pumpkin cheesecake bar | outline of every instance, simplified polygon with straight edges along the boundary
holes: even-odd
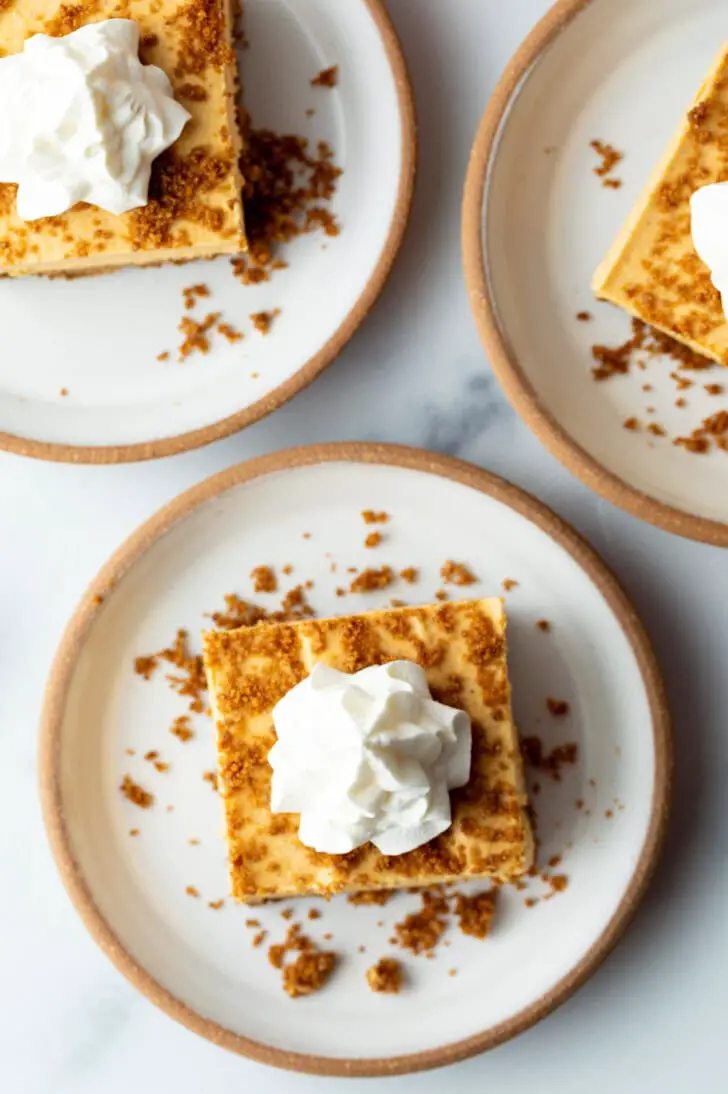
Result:
[[[635,317],[668,334],[695,351],[722,364],[728,364],[728,324],[709,270],[697,255],[692,239],[690,199],[698,188],[728,179],[728,46],[724,47],[706,78],[692,106],[680,124],[658,166],[592,281],[594,295],[619,306]]]
[[[40,275],[67,276],[105,272],[119,267],[152,265],[239,253],[245,249],[239,158],[242,143],[236,119],[238,74],[232,43],[232,0],[82,0],[77,4],[58,4],[56,0],[8,0],[0,3],[0,58],[22,53],[26,40],[39,33],[60,39],[87,25],[113,19],[130,19],[140,27],[140,60],[163,70],[171,83],[175,99],[191,116],[175,143],[153,161],[147,205],[117,215],[90,204],[78,203],[62,214],[34,220],[21,220],[16,209],[16,185],[0,183],[0,276]]]
[[[220,787],[225,813],[232,897],[248,905],[272,899],[417,887],[474,879],[508,882],[520,877],[533,863],[534,845],[527,814],[527,798],[517,732],[512,717],[506,658],[506,620],[502,599],[399,608],[337,618],[257,625],[232,631],[214,631],[204,635],[204,657],[217,731]],[[370,667],[405,661],[423,668],[433,700],[468,714],[473,731],[469,781],[450,794],[452,820],[446,831],[405,854],[385,855],[369,842],[346,854],[321,853],[299,841],[299,815],[271,811],[272,768],[268,756],[276,741],[272,712],[282,698],[322,665],[352,675]]]

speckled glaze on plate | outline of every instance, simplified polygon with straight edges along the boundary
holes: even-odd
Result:
[[[220,439],[266,416],[300,391],[334,360],[378,299],[399,249],[409,217],[416,161],[415,115],[411,88],[402,52],[383,0],[246,0],[245,31],[251,46],[238,54],[246,102],[256,126],[328,142],[343,170],[332,208],[343,230],[335,239],[318,232],[302,236],[285,248],[286,268],[261,285],[243,286],[234,278],[228,258],[65,281],[36,279],[0,280],[0,326],[4,335],[0,363],[0,447],[27,456],[78,463],[115,463],[172,455]],[[177,328],[184,311],[181,289],[202,282],[212,291],[192,315],[199,320],[214,311],[246,337],[233,345],[217,335],[207,356],[196,353],[178,365],[175,352],[183,338]],[[250,315],[279,308],[280,314],[267,337],[255,333]],[[340,65],[336,88],[312,88],[311,79],[331,64]]]
[[[251,461],[207,480],[170,503],[129,539],[94,580],[67,629],[48,684],[40,741],[41,794],[48,834],[64,883],[89,932],[126,977],[169,1015],[217,1044],[276,1066],[328,1075],[391,1075],[447,1064],[495,1046],[549,1014],[593,973],[623,933],[647,887],[664,835],[670,796],[672,759],[670,723],[662,682],[648,640],[627,598],[605,566],[577,534],[536,500],[480,469],[423,450],[351,444],[297,449]],[[195,739],[183,745],[168,729],[188,705],[158,676],[146,682],[132,672],[134,657],[165,647],[180,626],[195,636],[230,591],[274,607],[289,586],[311,579],[310,601],[321,616],[385,606],[392,595],[412,603],[431,601],[442,584],[441,567],[448,559],[465,562],[480,580],[466,589],[450,586],[452,595],[505,593],[515,714],[522,735],[540,735],[548,748],[573,740],[581,756],[558,783],[538,773],[532,778],[543,862],[557,854],[569,887],[546,901],[550,886],[530,878],[527,891],[502,890],[492,936],[483,943],[452,930],[432,961],[397,953],[407,964],[408,985],[399,997],[377,997],[366,987],[365,970],[387,952],[394,923],[418,904],[417,896],[399,896],[387,908],[353,907],[341,898],[321,905],[322,918],[308,922],[309,900],[300,903],[305,932],[344,955],[330,985],[309,999],[290,1001],[245,919],[252,917],[269,933],[265,944],[281,941],[288,925],[275,905],[248,912],[227,900],[219,912],[207,905],[227,896],[227,874],[219,804],[202,774],[216,767],[210,718],[194,717]],[[384,565],[421,570],[416,586],[402,580],[380,592],[339,597],[335,590],[351,581],[349,569]],[[282,584],[279,593],[254,598],[249,573],[259,564],[273,565]],[[381,546],[366,550],[364,508],[390,513]],[[118,792],[125,773],[156,795],[153,809],[140,810]],[[568,701],[570,713],[557,719],[547,711],[547,696]],[[171,768],[161,774],[143,757],[151,749]]]
[[[677,389],[669,377],[675,363],[662,359],[601,384],[591,378],[593,344],[620,345],[631,336],[630,318],[618,308],[592,300],[590,281],[697,92],[726,36],[724,3],[715,0],[560,0],[534,29],[511,60],[483,116],[473,149],[465,187],[462,225],[464,265],[473,313],[492,366],[512,404],[549,450],[588,485],[630,513],[672,532],[717,545],[728,545],[728,456],[721,450],[697,456],[671,444],[671,438],[691,433],[705,418],[728,406],[728,395],[710,396],[702,386],[709,381],[728,385],[725,369],[688,376],[697,382],[686,394],[687,408],[676,407]],[[589,143],[597,138],[626,153],[614,173],[624,184],[618,189],[605,189],[593,169],[601,163]],[[623,423],[633,416],[666,429],[667,437],[625,430]],[[582,310],[593,314],[591,323],[575,319]]]

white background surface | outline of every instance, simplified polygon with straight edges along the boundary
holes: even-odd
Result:
[[[0,905],[0,1092],[10,1094],[185,1094],[234,1088],[276,1094],[345,1084],[273,1072],[222,1052],[176,1025],[130,988],[95,948],[66,899],[46,848],[35,791],[35,732],[45,675],[62,628],[88,579],[127,533],[164,502],[192,483],[247,456],[289,445],[325,439],[377,439],[415,443],[451,452],[487,466],[534,492],[584,532],[618,573],[646,622],[665,670],[676,718],[677,776],[675,812],[665,856],[650,895],[629,934],[599,974],[567,1006],[517,1041],[447,1072],[388,1081],[394,1090],[466,1093],[491,1089],[516,1094],[725,1091],[725,1017],[728,1012],[726,916],[728,897],[728,776],[725,588],[728,559],[723,552],[672,538],[616,511],[580,485],[547,455],[511,411],[488,373],[468,309],[460,267],[459,220],[462,180],[478,118],[503,66],[520,39],[547,7],[545,0],[389,0],[413,70],[421,123],[421,170],[412,227],[388,290],[370,320],[332,369],[312,389],[271,419],[213,448],[156,464],[100,469],[44,465],[0,455]]]

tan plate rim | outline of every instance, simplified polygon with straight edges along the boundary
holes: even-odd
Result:
[[[614,575],[581,536],[538,500],[487,471],[448,457],[413,448],[379,444],[341,443],[291,449],[244,462],[206,480],[171,501],[127,539],[91,583],[64,634],[47,684],[40,730],[39,751],[39,785],[45,828],[63,883],[88,931],[121,973],[157,1006],[189,1029],[219,1045],[260,1062],[296,1071],[329,1076],[384,1076],[404,1074],[453,1063],[494,1047],[527,1029],[559,1006],[596,971],[625,931],[643,897],[657,862],[666,829],[672,792],[673,754],[671,720],[663,681],[651,644],[630,602]],[[68,691],[86,638],[100,610],[99,602],[168,530],[210,500],[230,489],[263,476],[326,462],[349,462],[399,467],[433,474],[474,489],[497,500],[527,518],[559,544],[589,576],[613,612],[633,650],[647,694],[652,718],[655,754],[655,787],[647,835],[628,888],[611,920],[581,961],[553,988],[509,1020],[459,1042],[409,1055],[376,1059],[339,1059],[288,1052],[248,1039],[206,1019],[167,991],[140,966],[113,932],[95,904],[79,863],[75,860],[65,822],[60,773],[63,721]]]
[[[531,430],[561,463],[593,490],[636,517],[672,533],[717,546],[728,546],[728,524],[691,514],[662,502],[639,490],[608,470],[578,444],[543,404],[518,360],[501,333],[495,303],[487,277],[487,258],[482,227],[485,192],[490,170],[497,154],[501,126],[527,72],[581,11],[597,0],[558,0],[525,39],[508,64],[481,119],[471,154],[465,183],[462,213],[462,247],[465,276],[471,307],[481,339],[494,371],[508,399]]]
[[[383,290],[403,241],[411,211],[417,164],[417,125],[413,90],[402,46],[383,0],[363,0],[380,34],[395,82],[401,120],[402,161],[395,205],[387,237],[377,264],[361,294],[340,326],[320,350],[284,382],[253,404],[211,425],[163,439],[129,445],[81,446],[37,441],[12,434],[0,432],[0,449],[19,455],[51,461],[79,464],[115,464],[153,459],[179,454],[219,440],[243,429],[277,410],[315,380],[337,357],[370,312]]]

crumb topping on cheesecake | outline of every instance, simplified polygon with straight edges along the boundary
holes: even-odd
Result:
[[[174,73],[175,78],[201,75],[209,66],[219,70],[226,66],[235,65],[235,55],[231,45],[221,3],[217,0],[189,0],[180,9],[172,21],[172,25],[177,25],[180,32],[178,57]]]

